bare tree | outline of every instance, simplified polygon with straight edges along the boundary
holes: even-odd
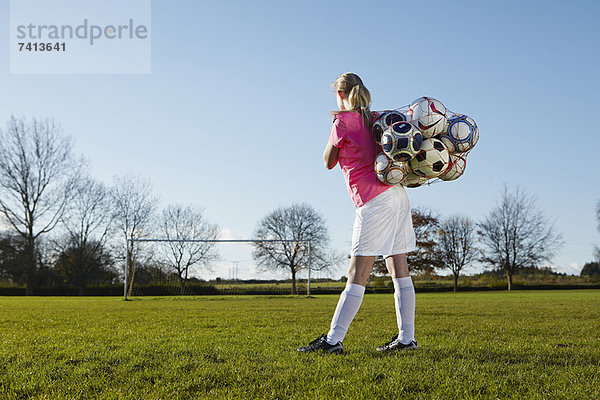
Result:
[[[482,222],[478,224],[478,233],[485,250],[481,259],[485,263],[505,271],[508,282],[508,290],[512,289],[512,276],[519,268],[528,267],[536,267],[542,262],[550,260],[562,244],[561,235],[555,231],[554,226],[539,208],[535,198],[527,195],[518,187],[511,193],[505,185],[499,203]]]
[[[115,177],[112,192],[112,198],[114,209],[114,221],[127,245],[124,259],[129,268],[126,272],[129,279],[127,293],[131,296],[135,277],[136,267],[136,261],[140,254],[140,246],[139,242],[129,241],[132,239],[148,237],[153,228],[152,223],[156,210],[158,201],[158,197],[152,194],[152,189],[151,184],[140,176],[128,176]]]
[[[202,242],[184,242],[180,240],[215,240],[220,236],[220,230],[218,225],[209,223],[204,217],[202,211],[189,206],[173,205],[164,209],[162,214],[161,229],[166,238],[179,241],[166,242],[167,250],[165,256],[167,265],[177,273],[179,279],[181,294],[185,294],[185,287],[190,270],[194,266],[205,264],[218,258],[218,254],[215,248],[215,242],[206,241]]]
[[[37,268],[35,243],[40,236],[51,231],[58,223],[72,197],[73,191],[83,162],[74,158],[72,152],[72,139],[62,133],[61,126],[51,120],[27,119],[11,117],[7,124],[7,131],[0,131],[0,213],[14,230],[25,239],[26,259],[22,266],[25,270],[27,295],[33,294],[34,279]]]
[[[107,268],[111,261],[106,250],[106,243],[110,233],[114,216],[112,201],[109,190],[104,184],[86,176],[80,179],[75,189],[73,199],[67,211],[61,220],[67,233],[65,238],[57,244],[61,254],[60,261],[61,271],[64,277],[78,286],[80,295],[84,294],[85,286],[94,281],[99,274],[104,276]]]
[[[292,293],[297,294],[296,276],[299,271],[308,268],[309,256],[309,251],[306,240],[310,242],[311,269],[316,270],[323,270],[336,267],[343,258],[337,253],[328,250],[329,238],[324,218],[312,207],[307,204],[294,204],[288,207],[281,207],[272,212],[259,221],[255,234],[255,239],[268,240],[294,240],[287,242],[280,241],[272,242],[255,242],[253,255],[260,267],[274,270],[281,269],[288,270],[292,278]]]
[[[475,246],[475,228],[474,224],[468,217],[456,216],[451,216],[444,220],[440,226],[440,236],[438,248],[441,256],[443,269],[448,269],[452,272],[454,279],[454,291],[457,292],[459,275],[462,269],[476,259],[478,252]]]

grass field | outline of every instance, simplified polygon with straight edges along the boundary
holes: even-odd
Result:
[[[188,399],[192,398],[297,399],[401,399],[462,399],[479,398],[600,399],[600,291],[491,292],[481,293],[417,293],[417,338],[421,349],[411,352],[381,355],[373,350],[395,333],[395,319],[392,295],[367,295],[344,343],[345,355],[297,354],[296,349],[327,330],[338,296],[296,297],[201,297],[141,298],[126,302],[117,298],[0,298],[0,398],[13,399]]]

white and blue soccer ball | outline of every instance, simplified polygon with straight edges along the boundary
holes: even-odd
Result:
[[[447,111],[445,106],[438,100],[428,97],[421,97],[410,104],[407,114],[410,120],[422,133],[424,138],[429,138],[439,134],[445,133],[447,129],[447,119],[446,115]]]
[[[407,162],[415,156],[420,151],[423,141],[422,133],[409,122],[397,122],[389,127],[386,131],[383,132],[381,144],[383,150],[388,157],[396,161]]]
[[[382,182],[389,185],[396,185],[401,183],[410,171],[410,170],[407,164],[402,162],[392,160],[383,153],[380,153],[377,157],[375,163],[375,171],[378,179]]]
[[[440,136],[440,138],[452,153],[460,153],[468,151],[472,149],[478,141],[479,137],[478,127],[473,119],[465,115],[458,114],[448,119],[448,132]]]
[[[384,111],[373,123],[372,131],[375,141],[379,144],[381,144],[382,135],[390,126],[398,122],[402,122],[407,121],[406,115],[401,112],[397,111]]]

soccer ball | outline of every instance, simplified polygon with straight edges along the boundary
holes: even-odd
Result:
[[[389,185],[395,185],[400,183],[406,176],[409,172],[409,168],[407,164],[389,159],[384,153],[380,153],[377,157],[375,163],[375,171],[378,179],[382,182]]]
[[[417,175],[412,171],[410,171],[406,176],[402,182],[400,182],[401,185],[405,187],[411,188],[415,188],[421,186],[429,180],[429,178],[424,177]]]
[[[466,168],[466,157],[460,155],[456,155],[452,154],[454,155],[450,155],[450,160],[449,165],[445,172],[438,176],[439,179],[446,181],[450,181],[458,179],[464,172]]]
[[[445,133],[447,128],[446,108],[441,102],[435,99],[427,97],[421,97],[410,104],[409,109],[407,113],[412,123],[421,130],[424,138],[429,138],[435,135]]]
[[[450,159],[450,153],[442,141],[436,138],[424,139],[421,149],[410,162],[410,165],[415,174],[423,177],[434,178],[444,173],[448,166]]]
[[[375,141],[380,145],[383,132],[387,130],[390,126],[398,122],[407,121],[407,118],[403,113],[396,111],[385,111],[374,121],[372,129],[373,134]]]
[[[477,142],[479,137],[478,128],[474,120],[467,116],[459,114],[448,119],[448,130],[446,134],[441,136],[440,138],[448,148],[451,153],[459,152],[458,153],[467,151],[473,148]]]
[[[397,122],[384,131],[381,140],[382,147],[386,155],[396,161],[407,162],[419,152],[423,141],[422,135],[419,130],[414,127],[415,126],[408,122]]]

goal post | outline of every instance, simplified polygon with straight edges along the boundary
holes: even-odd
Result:
[[[129,272],[132,266],[131,263],[135,261],[135,257],[130,252],[130,248],[133,249],[136,243],[153,243],[157,244],[184,243],[197,244],[206,243],[221,244],[232,243],[252,245],[259,243],[303,243],[306,247],[307,255],[306,268],[307,272],[306,287],[306,293],[307,297],[311,297],[311,281],[312,259],[313,257],[311,240],[279,239],[179,239],[157,238],[128,238],[126,244],[127,253],[125,258],[124,275],[124,300],[127,300],[130,295],[130,286],[132,277],[129,276]],[[234,264],[234,275],[237,279],[237,267],[239,262],[235,261],[228,261]],[[255,260],[253,264],[258,264]]]

